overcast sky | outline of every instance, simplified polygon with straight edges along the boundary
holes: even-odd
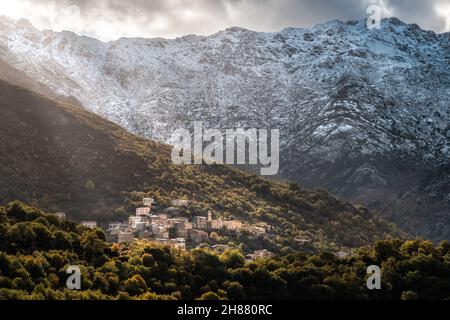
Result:
[[[287,27],[305,27],[333,19],[349,20],[367,18],[366,10],[370,4],[377,3],[383,7],[384,16],[396,16],[406,22],[419,24],[423,28],[439,32],[450,31],[450,0],[283,0],[83,0],[1,0],[0,5],[0,15],[6,15],[15,18],[28,18],[38,29],[70,30],[79,34],[91,36],[104,40],[112,40],[122,37],[161,37],[172,38],[188,34],[211,34],[231,26],[238,26],[259,31],[277,31]]]

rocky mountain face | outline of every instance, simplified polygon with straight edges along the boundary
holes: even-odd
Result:
[[[192,120],[202,120],[207,127],[228,128],[279,128],[281,135],[281,177],[292,179],[307,187],[325,187],[350,200],[363,203],[378,211],[411,232],[437,240],[450,238],[449,104],[450,100],[450,35],[421,30],[417,25],[407,25],[395,18],[383,20],[381,29],[368,30],[364,20],[347,22],[333,21],[307,29],[289,28],[276,33],[260,33],[238,28],[231,28],[210,36],[187,36],[171,40],[161,39],[122,39],[107,43],[66,32],[39,31],[25,20],[16,21],[2,17],[0,21],[0,60],[56,94],[75,98],[86,108],[144,137],[167,141],[175,128],[189,127]]]

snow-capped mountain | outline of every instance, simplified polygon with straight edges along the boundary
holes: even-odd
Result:
[[[39,31],[25,20],[17,21],[2,17],[0,21],[0,60],[61,95],[75,97],[86,108],[113,121],[135,133],[167,142],[174,128],[189,127],[192,120],[201,120],[209,127],[228,128],[247,127],[280,129],[282,149],[282,177],[293,179],[308,187],[323,186],[354,201],[360,201],[375,208],[408,230],[436,239],[450,238],[450,171],[448,166],[450,129],[449,121],[450,91],[450,35],[424,31],[416,25],[407,25],[395,18],[383,20],[381,29],[368,30],[365,20],[344,22],[332,21],[307,29],[290,28],[274,33],[260,33],[238,28],[231,28],[210,36],[187,36],[171,40],[161,39],[121,39],[108,43],[66,32]]]

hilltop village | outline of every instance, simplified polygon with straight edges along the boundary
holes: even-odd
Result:
[[[175,248],[183,250],[193,249],[199,246],[209,246],[211,249],[222,252],[230,248],[225,244],[217,244],[211,245],[210,237],[215,233],[225,233],[236,236],[240,233],[244,231],[254,236],[262,236],[270,233],[272,227],[266,223],[262,222],[254,224],[245,223],[238,220],[228,220],[217,217],[213,212],[209,211],[206,216],[195,216],[190,219],[186,217],[181,216],[180,209],[190,207],[190,201],[181,199],[172,199],[168,208],[162,208],[156,205],[154,199],[150,198],[143,198],[141,207],[136,208],[135,213],[128,217],[128,221],[118,222],[112,222],[105,226],[103,228],[110,242],[127,243],[131,242],[137,239],[141,240],[144,239],[155,242]],[[257,250],[247,255],[248,260],[264,257],[271,257],[273,253],[264,249],[262,250]],[[100,227],[96,221],[82,221],[80,224],[88,228],[95,228]],[[65,214],[61,212],[55,214],[61,218],[65,219]],[[308,243],[311,239],[302,239],[303,243]]]
[[[190,219],[182,216],[181,209],[191,206],[191,201],[183,199],[170,199],[170,206],[164,208],[155,204],[154,198],[143,198],[140,207],[135,208],[135,213],[129,216],[127,221],[119,222],[111,222],[106,225],[100,225],[95,221],[81,221],[80,224],[88,228],[101,228],[105,233],[109,242],[114,243],[128,243],[138,240],[147,240],[182,250],[187,250],[206,246],[215,251],[222,252],[232,248],[227,244],[219,244],[212,238],[221,233],[236,239],[242,233],[249,234],[256,238],[266,236],[275,237],[272,226],[264,222],[250,223],[244,222],[234,219],[227,220],[216,216],[213,212],[209,211],[206,216],[194,216]],[[274,256],[272,252],[266,249],[252,251],[246,255],[247,260]],[[293,240],[300,246],[304,246],[313,242],[309,237],[298,237]],[[347,251],[339,251],[334,253],[339,258],[345,258],[351,253]],[[55,215],[62,219],[66,219],[66,213],[56,211]]]

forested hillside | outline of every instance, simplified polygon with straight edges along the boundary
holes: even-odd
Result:
[[[101,229],[91,230],[16,202],[0,208],[0,299],[227,299],[450,299],[450,243],[444,242],[437,246],[427,241],[408,241],[394,240],[377,242],[374,246],[361,248],[348,258],[340,259],[326,252],[314,255],[299,252],[248,262],[238,250],[229,250],[221,254],[202,249],[180,251],[144,242],[135,242],[129,245],[107,244]],[[382,290],[369,291],[366,286],[366,268],[370,265],[379,265],[382,269]],[[81,291],[66,289],[67,268],[70,264],[80,266],[82,276]]]
[[[371,244],[377,239],[405,236],[398,228],[375,216],[362,206],[356,206],[335,197],[324,190],[306,190],[293,183],[282,183],[267,181],[253,174],[247,173],[228,166],[209,165],[191,166],[177,166],[171,162],[169,146],[135,136],[114,124],[77,106],[48,99],[30,91],[0,81],[0,146],[0,203],[19,200],[52,212],[64,211],[70,220],[78,221],[82,219],[104,222],[126,219],[132,214],[144,195],[154,197],[160,205],[167,205],[170,199],[182,198],[192,200],[189,215],[206,215],[209,209],[219,216],[251,222],[265,222],[274,228],[274,237],[268,240],[277,252],[284,247],[296,249],[295,237],[308,237],[317,245],[323,244],[336,247],[355,247]]]

